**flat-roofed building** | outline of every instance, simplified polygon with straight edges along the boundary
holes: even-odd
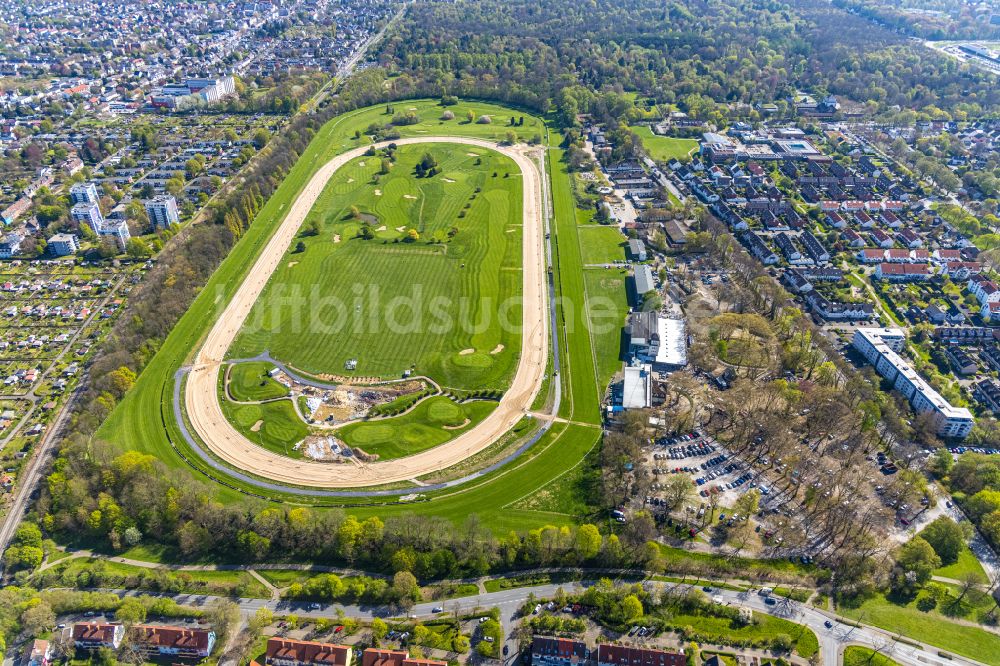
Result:
[[[974,426],[974,418],[968,409],[951,405],[915,371],[911,364],[899,355],[905,341],[905,333],[899,328],[860,328],[855,331],[853,345],[875,368],[877,372],[893,384],[894,388],[907,398],[916,412],[932,411],[936,414],[938,434],[946,437],[965,438]]]

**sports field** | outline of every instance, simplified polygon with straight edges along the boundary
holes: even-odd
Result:
[[[675,158],[681,161],[687,161],[692,153],[698,149],[698,143],[693,139],[670,137],[657,135],[652,132],[649,126],[644,125],[630,126],[631,131],[640,137],[647,153],[655,160],[665,162]]]
[[[206,480],[187,465],[206,472],[208,467],[187,447],[172,417],[172,396],[175,372],[184,364],[245,277],[266,242],[313,173],[333,156],[364,144],[366,138],[354,138],[355,131],[389,120],[384,107],[371,107],[337,117],[318,131],[316,137],[254,222],[165,341],[136,384],[109,417],[97,436],[116,444],[120,449],[149,452],[171,467]],[[351,508],[351,514],[384,516],[417,511],[460,521],[473,512],[497,530],[517,529],[575,520],[569,515],[512,509],[513,503],[554,481],[596,445],[600,428],[557,425],[526,454],[498,471],[447,492],[430,493],[431,501],[415,504],[398,504],[391,500],[370,508]],[[553,134],[545,162],[552,180],[552,199],[556,215],[551,237],[556,248],[556,295],[582,299],[584,286],[572,193],[557,135]],[[561,375],[562,413],[576,420],[599,424],[596,355],[580,309],[565,312],[573,320],[571,332],[560,335],[563,363]],[[507,132],[506,117],[525,117],[515,130],[525,138],[537,133],[548,136],[541,120],[518,111],[478,102],[462,103],[449,109],[461,119],[470,110],[505,122],[482,124],[439,120],[443,109],[435,100],[419,100],[396,105],[396,110],[413,108],[419,119],[417,123],[397,128],[403,137],[433,134],[502,140]],[[216,500],[228,503],[246,499],[238,489],[260,492],[237,479],[227,479],[232,488],[211,483]],[[269,493],[277,500],[300,504],[337,505],[339,500],[275,492]],[[174,446],[191,461],[186,464],[174,450]]]
[[[454,144],[400,145],[393,164],[377,156],[361,156],[336,171],[306,219],[296,244],[275,272],[228,355],[244,359],[268,350],[272,356],[311,375],[336,374],[394,379],[407,370],[430,377],[443,386],[460,389],[504,389],[516,365],[520,339],[522,177],[511,159],[495,152]],[[417,177],[416,166],[428,154],[441,168],[433,177]],[[345,370],[346,362],[356,359],[354,370]]]

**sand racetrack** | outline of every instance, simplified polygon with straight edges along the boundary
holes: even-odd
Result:
[[[364,154],[368,145],[340,154],[319,168],[303,189],[258,258],[241,287],[211,329],[196,356],[185,386],[184,404],[192,429],[214,454],[233,467],[267,479],[297,485],[324,488],[346,488],[372,486],[408,480],[451,466],[486,448],[514,426],[527,411],[540,388],[546,369],[548,349],[547,283],[543,248],[542,175],[524,147],[502,146],[479,138],[429,137],[396,139],[396,145],[423,143],[454,143],[493,150],[514,160],[523,176],[523,328],[519,363],[510,387],[494,411],[475,427],[438,447],[407,457],[371,463],[332,464],[288,458],[257,446],[236,430],[223,415],[218,399],[218,377],[222,361],[274,270],[279,266],[303,221],[333,174],[345,163]]]

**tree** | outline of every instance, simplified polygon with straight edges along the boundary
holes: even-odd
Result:
[[[669,509],[675,509],[689,499],[693,492],[693,487],[688,476],[684,475],[675,475],[668,478],[664,486],[664,498]]]
[[[406,606],[411,604],[419,598],[420,592],[416,579],[413,574],[407,571],[400,571],[393,575],[392,591],[395,597],[400,603]]]
[[[635,594],[629,594],[622,599],[620,606],[620,611],[623,624],[630,624],[643,616],[644,612],[643,606],[641,602]]]
[[[35,598],[30,601],[21,616],[22,628],[29,635],[37,635],[51,630],[55,627],[56,621],[56,617],[54,612],[50,605],[41,599]]]
[[[930,580],[935,569],[941,566],[941,559],[926,540],[918,536],[903,545],[898,552],[893,577],[893,587],[897,590],[911,594]]]
[[[224,600],[218,600],[210,606],[206,613],[206,618],[216,634],[218,644],[225,645],[230,631],[240,620],[241,616],[239,606],[232,601]]]
[[[471,123],[475,120],[475,116],[474,112],[470,109],[466,112],[466,116],[467,122]]]
[[[946,516],[941,516],[929,523],[920,535],[934,550],[944,565],[955,563],[966,544],[967,536],[961,525]]]
[[[582,562],[595,558],[600,551],[602,542],[602,538],[596,526],[589,524],[584,524],[579,527],[576,532],[574,544],[574,549],[577,559]]]
[[[296,243],[295,250],[296,253],[301,253],[305,252],[306,248],[306,246],[304,242],[300,240]]]
[[[129,597],[122,601],[115,613],[115,617],[121,622],[126,625],[133,625],[140,624],[145,621],[147,615],[147,611],[144,605],[137,598]]]
[[[270,132],[264,128],[260,128],[254,133],[253,140],[253,145],[257,150],[261,150],[269,141],[271,137]]]
[[[142,259],[147,258],[153,254],[151,249],[144,239],[137,237],[132,237],[126,244],[126,253],[130,258],[137,259]]]
[[[388,625],[380,618],[375,617],[372,621],[371,626],[372,635],[378,640],[384,639],[388,632]]]

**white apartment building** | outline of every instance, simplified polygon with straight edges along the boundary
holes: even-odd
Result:
[[[96,202],[81,202],[75,204],[71,210],[71,217],[79,224],[86,224],[91,227],[96,234],[101,234],[104,227],[105,220]]]
[[[74,184],[70,189],[71,200],[73,204],[97,204],[99,201],[99,195],[95,184],[91,182]]]
[[[914,410],[918,412],[934,411],[938,418],[938,435],[951,438],[965,438],[974,426],[974,419],[969,409],[952,406],[914,370],[911,364],[899,355],[905,342],[905,333],[899,328],[858,328],[853,339],[853,345],[875,368],[878,373],[893,383],[894,387],[909,400]]]
[[[167,228],[174,224],[179,224],[180,220],[175,197],[168,195],[162,195],[145,202],[145,207],[152,229],[155,230],[160,227]]]

